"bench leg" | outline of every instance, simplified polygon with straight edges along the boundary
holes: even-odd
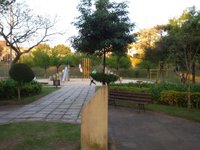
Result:
[[[142,108],[145,113],[145,108],[144,104],[138,104],[139,113]]]

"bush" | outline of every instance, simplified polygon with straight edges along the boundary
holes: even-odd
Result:
[[[1,81],[0,82],[0,99],[10,99],[14,97],[14,96],[18,94],[16,92],[17,90],[16,86],[17,86],[16,82],[13,80],[3,80]]]
[[[161,92],[161,94],[160,103],[170,105],[178,106],[187,107],[187,92],[183,92],[171,91],[165,91]],[[200,108],[200,93],[198,92],[193,92],[195,93],[191,93],[191,103],[193,108]]]
[[[27,83],[22,86],[21,90],[21,94],[22,96],[26,96],[35,95],[40,93],[42,89],[42,85],[34,81]]]
[[[104,84],[106,83],[108,85],[113,82],[117,81],[119,77],[113,74],[109,74],[99,73],[94,73],[90,75],[93,79]]]
[[[32,81],[35,76],[33,72],[26,64],[19,63],[17,64],[12,65],[11,69],[9,70],[9,74],[11,78],[18,82],[28,82]]]
[[[114,90],[131,91],[129,92],[139,92],[150,93],[150,89],[148,88],[147,88],[141,87],[143,88],[131,87],[131,88],[127,86],[118,86],[114,85],[116,86],[112,85],[109,87],[109,89]]]
[[[155,102],[156,102],[160,103],[161,101],[161,94],[163,91],[186,92],[187,90],[187,85],[185,84],[176,84],[162,83],[158,84],[144,83],[129,83],[127,84],[114,84],[115,86],[119,86],[123,87],[124,86],[130,88],[136,87],[137,88],[145,88],[150,89],[148,90],[152,93],[152,97],[154,101]],[[194,84],[192,85],[191,86],[191,92],[196,93],[194,92],[199,92],[200,90],[200,85]],[[162,103],[165,103],[163,100]],[[173,103],[174,104],[176,102],[173,102]],[[194,97],[195,99],[197,98],[195,97]],[[173,100],[175,101],[177,100]],[[179,99],[178,101],[180,101]],[[197,99],[196,101],[198,101]]]
[[[0,100],[6,100],[13,99],[11,98],[17,97],[17,83],[16,81],[9,79],[11,80],[4,80],[0,81]],[[21,95],[25,97],[26,96],[35,95],[40,93],[42,89],[42,85],[34,81],[27,83],[23,83],[21,87]]]

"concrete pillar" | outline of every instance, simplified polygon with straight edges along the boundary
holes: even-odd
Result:
[[[95,95],[87,104],[82,110],[81,115],[81,150],[107,150],[108,148],[108,91],[107,86],[103,86],[97,91]]]

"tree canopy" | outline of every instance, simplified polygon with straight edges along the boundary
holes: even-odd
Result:
[[[99,0],[94,3],[95,9],[96,10],[92,10],[93,5],[92,7],[91,1],[85,1],[83,0],[81,4],[78,6],[79,10],[82,14],[82,15],[78,17],[78,21],[74,23],[75,25],[79,30],[79,35],[73,38],[73,46],[76,50],[89,53],[93,53],[98,50],[100,51],[109,47],[112,46],[112,49],[108,49],[106,50],[111,50],[114,52],[125,52],[127,45],[133,41],[133,37],[134,36],[130,35],[130,32],[133,28],[134,24],[130,22],[127,9],[128,5],[124,2],[120,3],[115,3],[117,2],[110,3],[109,0]]]
[[[52,54],[53,53],[61,57],[63,57],[71,53],[71,49],[67,46],[66,46],[63,44],[59,44],[55,46],[54,46],[52,50]]]
[[[82,0],[78,8],[81,13],[77,20],[74,24],[79,30],[79,35],[73,38],[72,42],[74,48],[78,51],[85,52],[91,54],[96,52],[100,52],[104,56],[103,67],[103,72],[105,72],[105,58],[106,52],[111,51],[119,55],[124,54],[126,50],[129,43],[133,42],[134,38],[130,33],[134,26],[134,24],[130,22],[127,9],[128,5],[124,2],[120,3],[112,2],[112,3],[107,0],[98,0],[94,3],[90,0]]]

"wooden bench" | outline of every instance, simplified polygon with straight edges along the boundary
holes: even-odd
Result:
[[[117,90],[109,90],[109,105],[114,104],[114,106],[117,106],[117,101],[125,101],[132,102],[138,105],[139,112],[142,108],[145,112],[145,104],[151,103],[152,102],[152,98],[150,93],[138,92],[127,91]]]

